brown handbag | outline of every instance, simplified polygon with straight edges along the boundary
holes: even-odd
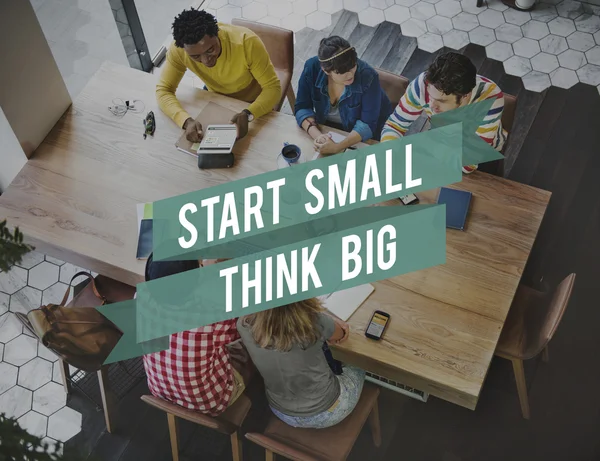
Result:
[[[85,371],[91,372],[99,370],[110,353],[122,336],[122,332],[114,324],[94,308],[112,302],[118,302],[133,298],[136,288],[102,276],[92,277],[88,272],[79,272],[73,276],[63,299],[59,305],[49,304],[28,312],[27,316],[18,315],[20,321],[41,340],[45,347],[52,351],[68,364]],[[74,280],[82,275],[91,280],[74,298],[69,304],[65,306]]]

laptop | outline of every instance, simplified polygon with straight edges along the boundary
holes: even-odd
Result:
[[[470,192],[442,187],[440,190],[437,202],[439,204],[446,203],[446,227],[451,229],[464,230],[472,196],[472,193]]]
[[[230,124],[226,124],[224,125],[209,125],[206,130],[197,150],[198,154],[227,154],[231,153],[237,137],[237,130],[236,125]]]

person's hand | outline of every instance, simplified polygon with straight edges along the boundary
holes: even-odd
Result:
[[[237,139],[240,139],[246,136],[248,131],[248,114],[245,112],[241,112],[234,115],[232,119],[231,118],[231,122],[237,126]]]
[[[198,122],[191,118],[188,118],[184,124],[183,127],[185,131],[186,137],[187,140],[194,143],[201,141],[203,136],[203,130],[202,125]]]
[[[328,134],[321,134],[316,138],[314,140],[315,149],[316,147],[324,144],[328,141],[331,140],[331,136]]]
[[[330,139],[328,139],[323,143],[319,143],[315,142],[314,146],[316,151],[317,151],[321,154],[337,154],[343,150],[341,146],[337,143]]]
[[[341,329],[343,333],[343,335],[341,338],[334,341],[329,341],[330,344],[339,344],[347,340],[349,336],[350,328],[349,324],[343,321],[336,317],[332,316],[334,320],[334,321]]]

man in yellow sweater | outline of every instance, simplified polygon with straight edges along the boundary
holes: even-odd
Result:
[[[270,112],[281,98],[281,85],[267,51],[258,36],[246,28],[218,23],[215,17],[204,11],[192,8],[183,12],[173,20],[173,35],[174,41],[169,48],[160,80],[156,88],[156,94],[160,109],[185,130],[187,139],[193,142],[199,142],[203,135],[202,126],[191,117],[182,107],[174,93],[188,68],[205,83],[206,89],[250,103],[248,107],[234,116],[231,122],[238,126],[238,138],[242,138],[247,134],[249,122]]]

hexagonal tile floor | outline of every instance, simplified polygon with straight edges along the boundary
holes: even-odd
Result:
[[[52,445],[65,442],[81,430],[81,414],[66,406],[66,397],[58,368],[55,364],[58,358],[38,341],[23,332],[23,328],[15,315],[16,311],[25,313],[43,304],[58,302],[62,299],[72,275],[83,269],[36,252],[30,252],[19,265],[13,267],[7,272],[0,272],[0,410],[10,417],[17,418],[19,425],[31,434],[41,437]]]
[[[343,9],[357,13],[359,23],[373,28],[385,20],[400,25],[403,35],[417,38],[417,47],[430,53],[445,47],[458,50],[470,43],[484,46],[488,57],[503,62],[506,73],[522,78],[525,89],[540,92],[552,85],[567,89],[580,81],[600,88],[600,7],[573,0],[540,0],[531,12],[523,12],[510,9],[499,0],[486,0],[484,6],[477,8],[475,0],[257,0],[245,2],[243,8],[239,7],[239,0],[208,0],[204,6],[222,22],[230,22],[235,17],[243,17],[250,20],[283,27],[297,32],[306,27],[321,31],[331,25],[331,15]],[[20,286],[17,274],[13,285]]]

